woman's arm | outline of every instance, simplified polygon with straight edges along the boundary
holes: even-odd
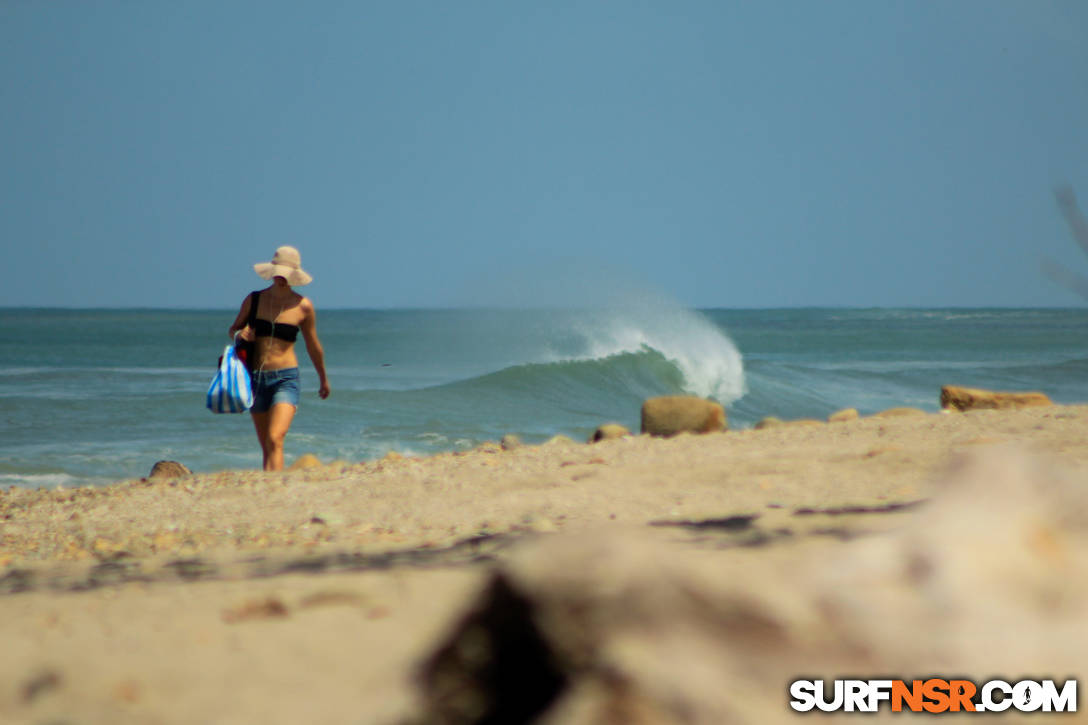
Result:
[[[303,298],[302,307],[305,316],[300,326],[309,356],[319,377],[320,384],[319,391],[319,396],[323,399],[327,398],[330,393],[325,367],[323,348],[318,338],[316,330],[316,312],[309,299]]]
[[[246,329],[248,316],[252,298],[252,295],[247,295],[242,304],[239,312],[235,320],[228,330],[228,335],[233,338],[239,331],[243,331],[242,334],[243,339],[252,340],[252,331]]]

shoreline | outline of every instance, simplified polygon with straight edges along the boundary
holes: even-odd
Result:
[[[392,452],[374,461],[310,464],[274,473],[245,469],[118,481],[104,486],[29,489],[13,486],[0,490],[0,516],[15,511],[36,513],[22,521],[27,533],[13,533],[10,518],[5,536],[6,566],[18,561],[99,561],[156,554],[194,555],[206,551],[243,551],[279,545],[318,548],[331,544],[388,546],[392,542],[424,547],[455,543],[455,536],[526,530],[557,530],[526,514],[527,527],[505,515],[492,523],[482,516],[477,526],[463,526],[456,515],[446,522],[447,504],[432,512],[410,516],[397,509],[397,498],[421,498],[450,493],[457,505],[466,505],[459,488],[436,487],[435,476],[473,482],[491,494],[508,494],[523,489],[553,488],[606,474],[609,467],[638,468],[642,477],[676,478],[677,471],[653,471],[655,461],[705,457],[711,464],[736,450],[752,452],[744,469],[724,472],[719,464],[710,466],[715,474],[731,477],[759,477],[757,492],[750,484],[730,491],[734,507],[758,509],[763,493],[778,490],[781,506],[849,505],[848,496],[886,501],[920,496],[933,465],[908,473],[909,484],[850,484],[838,493],[825,474],[808,492],[795,484],[802,470],[796,463],[820,458],[823,446],[842,446],[828,463],[844,463],[851,459],[905,459],[911,452],[893,441],[899,431],[927,427],[934,434],[921,437],[927,458],[968,446],[1011,442],[1011,438],[985,437],[991,418],[1008,417],[1011,411],[976,411],[969,413],[929,413],[911,408],[902,415],[876,415],[835,423],[807,419],[787,421],[766,429],[748,428],[701,435],[685,434],[667,439],[642,435],[584,444],[560,435],[542,444],[525,444],[507,452],[495,441],[471,449],[418,457]],[[346,502],[352,486],[369,484],[365,497],[378,497],[388,509],[383,516],[365,513]],[[16,559],[22,542],[34,542],[38,526],[54,525],[71,534],[58,542],[38,541],[38,549]],[[1053,406],[1039,416],[1044,419],[1074,413],[1088,415],[1088,406]],[[789,458],[766,462],[766,446],[792,448]],[[311,516],[307,519],[288,505],[305,497]],[[667,507],[673,515],[699,514],[690,507]],[[555,496],[544,495],[539,503],[544,508],[556,505]],[[941,442],[941,431],[955,431],[955,438]],[[661,503],[648,503],[647,517]],[[569,524],[566,513],[552,517]],[[384,517],[389,526],[368,521]],[[808,479],[822,472],[806,469]]]
[[[417,670],[492,575],[535,548],[617,537],[648,548],[647,561],[667,555],[671,571],[699,563],[767,572],[848,551],[872,551],[911,532],[962,460],[1020,451],[1078,481],[1088,480],[1088,406],[1053,406],[1018,410],[914,415],[659,438],[640,436],[588,444],[559,442],[504,450],[496,444],[418,459],[395,456],[358,464],[339,463],[279,474],[232,471],[74,489],[0,489],[0,635],[14,653],[0,667],[0,681],[17,684],[0,691],[0,715],[17,722],[82,713],[80,722],[181,722],[213,719],[223,711],[236,721],[290,722],[305,717],[306,692],[323,692],[323,712],[334,721],[399,722],[421,708]],[[377,647],[384,655],[373,662],[361,653]]]
[[[949,309],[938,313],[770,311],[696,313],[667,308],[600,309],[585,315],[546,313],[528,319],[514,312],[448,316],[414,312],[404,318],[348,312],[323,318],[322,335],[332,353],[329,370],[337,382],[333,399],[319,402],[303,358],[304,396],[287,441],[287,454],[315,453],[323,460],[371,461],[392,449],[418,456],[464,449],[512,432],[536,443],[557,432],[584,440],[598,424],[611,419],[636,429],[640,405],[647,396],[684,392],[726,401],[734,429],[753,425],[764,415],[824,418],[839,407],[855,407],[867,415],[901,404],[938,412],[937,385],[961,382],[991,389],[1044,390],[1057,403],[1088,401],[1081,352],[1088,343],[1088,313],[1069,311],[1008,312],[995,309],[968,316]],[[83,487],[145,476],[155,461],[170,458],[203,473],[260,467],[261,456],[248,416],[212,416],[202,400],[224,342],[219,319],[138,313],[79,317],[78,327],[96,340],[114,340],[86,360],[69,360],[58,343],[74,320],[30,316],[12,321],[11,335],[24,341],[6,360],[7,403],[22,413],[9,420],[0,448],[0,485]],[[731,363],[730,345],[741,353],[740,363]]]

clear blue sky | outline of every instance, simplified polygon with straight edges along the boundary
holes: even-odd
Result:
[[[316,281],[304,290],[322,308],[578,303],[581,286],[604,270],[612,283],[654,286],[687,305],[706,307],[1084,305],[1038,272],[1041,254],[1088,276],[1088,258],[1076,247],[1053,199],[1054,184],[1066,181],[1088,202],[1088,3],[1077,0],[889,2],[883,0],[760,2],[612,1],[281,2],[268,0],[203,2],[4,0],[0,5],[0,235],[6,278],[0,289],[0,306],[233,307],[261,282],[250,269],[281,244],[296,244]]]

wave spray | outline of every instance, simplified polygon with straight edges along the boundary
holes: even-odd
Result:
[[[746,388],[742,357],[736,346],[723,329],[697,311],[686,308],[664,295],[640,293],[611,298],[608,307],[577,313],[569,322],[571,331],[580,341],[582,349],[571,355],[555,349],[558,359],[600,360],[623,354],[656,352],[681,372],[681,392],[715,399],[726,405],[744,396]]]

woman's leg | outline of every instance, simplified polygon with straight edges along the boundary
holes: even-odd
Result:
[[[264,471],[283,471],[284,459],[284,441],[296,411],[296,407],[289,403],[277,403],[272,406],[268,413],[264,414],[267,418],[267,423],[265,429],[265,437],[261,444],[264,452]],[[263,414],[254,414],[255,424],[257,416]],[[259,439],[261,434],[258,432]]]
[[[262,452],[263,459],[262,466],[264,470],[268,470],[269,453],[268,432],[271,415],[271,411],[259,412],[261,413],[251,411],[251,415]]]

